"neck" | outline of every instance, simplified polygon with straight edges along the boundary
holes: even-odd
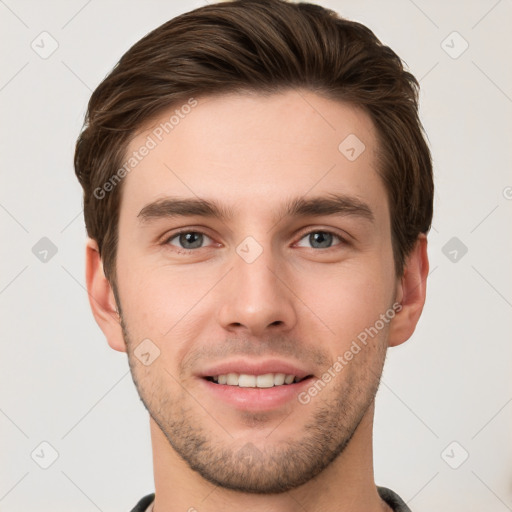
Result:
[[[304,485],[283,493],[270,495],[243,493],[219,487],[207,481],[189,467],[173,449],[156,423],[150,418],[155,486],[154,512],[194,511],[207,512],[216,512],[221,509],[225,512],[232,512],[246,509],[255,512],[295,512],[297,508],[313,512],[338,512],[348,510],[352,512],[382,512],[391,510],[380,497],[374,482],[372,435],[374,404],[372,403],[343,452],[322,472]]]

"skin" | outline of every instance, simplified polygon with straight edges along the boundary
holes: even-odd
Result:
[[[395,276],[387,195],[375,164],[376,136],[372,120],[361,110],[307,91],[290,91],[266,97],[255,94],[235,94],[198,98],[198,105],[124,178],[117,255],[117,290],[119,305],[104,274],[96,242],[89,239],[86,252],[88,289],[93,313],[113,350],[127,352],[134,381],[150,416],[156,496],[155,512],[196,509],[202,512],[246,510],[291,512],[299,509],[322,512],[346,510],[372,512],[390,510],[377,493],[373,472],[372,432],[375,396],[387,349],[402,343],[412,335],[424,305],[428,267],[426,236],[421,235],[407,259],[404,276]],[[243,410],[208,393],[198,374],[212,364],[238,356],[259,360],[272,356],[301,365],[318,379],[360,334],[396,303],[403,307],[308,405],[293,399],[272,410]],[[230,220],[199,217],[162,218],[142,223],[138,214],[146,204],[168,196],[214,199],[237,214]],[[349,195],[367,204],[373,213],[373,221],[358,215],[278,217],[289,198],[325,196],[334,193]],[[352,163],[337,148],[350,133],[364,142],[366,150]],[[248,235],[256,239],[263,252],[249,264],[235,250]],[[133,353],[143,339],[150,339],[161,354],[147,367]],[[184,240],[174,235],[179,227],[206,234],[198,248],[183,253]],[[131,142],[127,154],[141,147],[156,125],[169,118],[171,110],[141,129]],[[337,234],[321,247],[308,234],[327,231]]]

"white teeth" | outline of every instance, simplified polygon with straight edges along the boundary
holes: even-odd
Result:
[[[239,377],[238,382],[238,386],[241,387],[256,387],[256,376],[252,375],[242,374]]]
[[[234,373],[230,373],[228,374],[227,375],[227,380],[226,384],[236,386],[238,386],[239,380],[239,375]]]
[[[274,386],[274,374],[270,373],[269,374],[259,375],[257,376],[256,381],[256,386],[260,388],[269,388]]]
[[[230,373],[228,374],[224,374],[212,377],[214,381],[219,383],[217,384],[245,387],[269,388],[274,386],[278,386],[286,384],[292,384],[296,379],[295,375],[280,373],[270,373],[259,375],[240,374],[234,373]]]
[[[274,376],[274,385],[282,385],[284,384],[286,375],[282,373],[276,373]]]

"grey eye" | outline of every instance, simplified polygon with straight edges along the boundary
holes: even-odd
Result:
[[[194,249],[201,248],[203,243],[205,240],[210,238],[199,232],[191,231],[187,232],[178,233],[168,240],[168,243],[183,249]],[[177,239],[178,244],[172,242]]]
[[[305,235],[300,241],[307,239],[311,247],[321,249],[329,248],[334,245],[339,245],[337,244],[333,244],[333,240],[337,239],[341,241],[340,237],[330,232],[317,230],[318,231],[313,231]],[[298,246],[304,246],[303,244],[299,243]]]

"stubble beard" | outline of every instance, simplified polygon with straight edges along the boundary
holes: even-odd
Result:
[[[191,469],[216,486],[245,493],[260,494],[278,494],[294,489],[306,483],[322,472],[345,450],[369,408],[373,403],[379,384],[386,353],[383,340],[376,346],[368,349],[377,351],[370,363],[363,358],[359,361],[358,370],[337,376],[339,382],[332,382],[306,406],[298,403],[297,407],[305,407],[304,412],[312,416],[295,436],[284,441],[275,442],[279,427],[267,438],[268,442],[257,446],[247,439],[235,439],[229,433],[229,424],[222,426],[222,420],[208,415],[197,403],[188,391],[176,385],[176,379],[164,371],[155,374],[150,367],[143,367],[133,354],[134,342],[130,337],[122,316],[121,321],[133,382],[146,409],[173,449]],[[240,416],[246,425],[260,426],[265,423],[266,413],[246,412]],[[218,425],[223,428],[222,438],[213,433],[201,422],[205,417],[215,423],[214,430],[219,431]],[[174,386],[180,396],[173,396],[168,392],[169,386]],[[306,412],[311,407],[315,407],[313,413]]]

